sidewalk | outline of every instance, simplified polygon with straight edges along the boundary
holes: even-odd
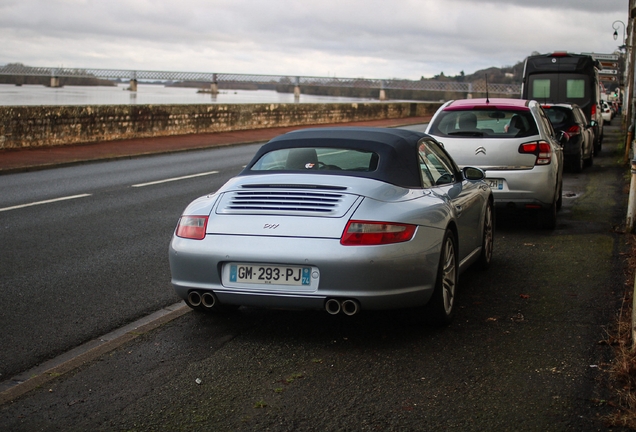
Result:
[[[16,150],[0,150],[0,174],[38,170],[60,166],[78,164],[91,161],[130,158],[153,154],[176,152],[250,143],[265,142],[277,136],[290,131],[303,128],[306,126],[296,126],[228,132],[185,135],[98,142],[81,145],[57,146],[53,147]],[[387,127],[396,127],[408,125],[425,123],[429,121],[431,117],[410,117],[406,118],[332,124],[310,125],[305,127],[354,126]]]

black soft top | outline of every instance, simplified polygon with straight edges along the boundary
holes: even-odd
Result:
[[[379,157],[378,166],[375,171],[365,172],[337,172],[338,175],[343,175],[376,179],[399,186],[410,188],[422,187],[418,158],[418,143],[423,138],[428,138],[434,141],[428,134],[400,129],[361,127],[333,127],[331,128],[316,128],[297,130],[277,137],[262,146],[251,161],[239,175],[247,175],[264,174],[264,171],[252,171],[251,167],[265,154],[274,150],[294,148],[342,148],[375,152]],[[334,175],[335,171],[310,171],[314,175]],[[266,171],[272,173],[278,171]],[[305,173],[309,171],[298,171]]]

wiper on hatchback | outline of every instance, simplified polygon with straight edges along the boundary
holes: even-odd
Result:
[[[447,135],[472,136],[475,137],[482,137],[486,134],[485,133],[480,131],[456,131],[452,132],[448,132]]]

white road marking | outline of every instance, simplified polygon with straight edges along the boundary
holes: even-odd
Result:
[[[143,183],[132,185],[132,187],[141,187],[158,184],[181,180],[193,178],[210,175],[217,174],[219,171],[213,171],[209,172],[200,173],[186,176],[179,177],[160,180],[151,182]]]
[[[0,212],[18,209],[32,206],[51,203],[79,198],[91,196],[91,194],[81,194],[79,195],[75,195],[71,196],[63,197],[47,200],[35,202],[3,208],[0,208]]]

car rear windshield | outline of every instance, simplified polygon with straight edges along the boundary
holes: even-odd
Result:
[[[438,115],[431,126],[430,133],[437,136],[462,137],[478,137],[499,138],[526,137],[538,134],[537,125],[530,111],[495,109],[473,109],[469,110],[445,110]]]
[[[575,123],[574,112],[566,107],[552,106],[544,106],[543,108],[545,112],[553,126],[554,130],[564,130]]]
[[[379,157],[375,152],[341,148],[321,148],[305,147],[303,148],[290,148],[274,150],[263,155],[249,170],[255,171],[288,170],[314,171],[323,170],[369,172],[377,170]]]

